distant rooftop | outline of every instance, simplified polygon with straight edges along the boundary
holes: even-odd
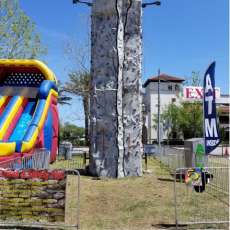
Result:
[[[225,98],[229,98],[230,96],[229,94],[221,94],[221,97]]]
[[[185,81],[185,79],[172,76],[170,76],[166,74],[162,73],[164,74],[160,74],[159,77],[160,81],[163,82],[161,81],[166,82],[170,82],[183,83],[181,82]],[[158,82],[158,76],[154,76],[156,77],[152,77],[147,80],[146,81],[143,85],[144,88],[148,86],[147,85],[151,82]]]

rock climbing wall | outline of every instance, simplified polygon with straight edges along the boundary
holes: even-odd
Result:
[[[91,155],[90,158],[90,172],[96,176],[101,176],[116,177],[117,175],[118,161],[119,152],[118,145],[118,123],[121,118],[121,112],[117,104],[120,99],[121,101],[121,90],[118,94],[118,64],[117,35],[117,15],[115,1],[98,0],[93,3],[92,15],[91,42],[92,40],[91,55],[91,74],[92,78],[91,83],[90,114],[90,141],[91,145],[90,150]]]
[[[140,90],[141,62],[141,0],[93,0],[91,38],[92,43],[91,50],[91,74],[92,78],[91,83],[90,114],[90,171],[94,176],[111,177],[138,176],[142,175],[141,162],[142,149],[141,142],[141,109]]]
[[[141,157],[142,149],[142,141],[141,143],[142,136],[141,129],[142,131],[141,106],[140,88],[141,68],[142,44],[141,34],[142,36],[141,23],[141,1],[127,1],[125,7],[126,12],[124,15],[125,30],[124,39],[124,52],[123,75],[123,113],[124,145],[124,172],[125,176],[137,176],[141,175],[141,168],[140,164],[142,156]]]

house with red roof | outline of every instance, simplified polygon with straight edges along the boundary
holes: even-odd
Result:
[[[166,106],[172,103],[179,103],[179,100],[182,96],[183,85],[182,84],[185,80],[184,78],[172,76],[165,74],[161,74],[158,76],[151,77],[147,79],[143,85],[144,91],[143,99],[144,107],[143,119],[144,121],[144,127],[143,131],[148,143],[152,143],[152,142],[157,140],[158,136],[157,125],[156,125],[158,110],[158,104],[160,107],[160,113],[162,113]],[[162,124],[160,124],[160,140],[167,139],[166,133]],[[158,92],[158,85],[159,87],[159,95]],[[160,103],[159,105],[158,100]]]

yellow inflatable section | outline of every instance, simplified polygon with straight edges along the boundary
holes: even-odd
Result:
[[[13,107],[8,115],[8,116],[6,120],[0,130],[0,140],[2,139],[5,134],[7,129],[8,129],[9,126],[12,121],[13,118],[16,114],[18,112],[19,108],[21,105],[23,101],[23,97],[19,97]]]
[[[0,109],[2,105],[6,102],[7,96],[4,96],[0,98]]]
[[[40,61],[36,60],[20,59],[0,59],[0,89],[3,91],[0,91],[0,157],[4,157],[9,156],[15,153],[29,153],[36,145],[40,137],[39,135],[44,132],[44,125],[48,127],[49,123],[46,124],[48,114],[53,114],[51,107],[57,106],[57,99],[58,95],[57,84],[57,80],[53,72],[44,64]],[[23,126],[25,132],[23,132],[19,122],[22,116],[25,122],[27,119],[31,119]],[[45,92],[45,97],[44,95],[40,97],[39,90],[42,88]],[[24,112],[26,107],[33,103],[33,107],[28,106],[30,112]],[[36,84],[32,86],[28,82],[29,81]],[[38,78],[42,75],[42,80]],[[12,133],[17,130],[15,135]],[[26,96],[23,92],[27,92]],[[32,122],[34,119],[36,122]],[[17,139],[19,135],[20,139]],[[56,151],[54,147],[54,153]]]
[[[20,68],[34,68],[40,71],[44,76],[46,80],[49,80],[57,82],[56,78],[54,74],[45,64],[40,61],[31,59],[0,59],[0,68],[2,69],[12,67],[15,69]]]

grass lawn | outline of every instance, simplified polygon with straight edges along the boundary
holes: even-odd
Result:
[[[117,179],[110,179],[98,180],[94,178],[86,176],[81,176],[81,193],[80,216],[80,228],[86,230],[109,229],[113,230],[120,229],[140,230],[151,229],[160,229],[167,226],[168,228],[175,229],[174,200],[173,191],[174,187],[173,178],[170,176],[169,171],[153,158],[148,163],[148,168],[151,172],[145,174],[141,177]],[[178,211],[179,218],[183,221],[208,220],[211,214],[214,219],[220,217],[226,219],[228,215],[228,206],[212,196],[212,190],[207,193],[200,194],[192,192],[192,188],[187,188],[184,183],[177,183],[178,199],[181,199]],[[206,225],[206,227],[213,227],[216,229],[228,229],[227,225]],[[62,165],[61,160],[52,166],[54,168],[60,168],[66,166],[66,162]],[[193,226],[196,230],[198,226]],[[212,213],[209,215],[206,213]]]
[[[152,166],[153,174],[146,174],[142,177],[136,178],[132,178],[100,180],[93,180],[89,177],[82,177],[81,184],[81,229],[154,229],[154,225],[159,224],[162,222],[170,224],[174,222],[173,215],[174,211],[173,206],[173,195],[169,196],[169,191],[173,192],[173,182],[159,180],[155,172],[159,171],[159,167],[157,167],[157,162],[152,162]]]

